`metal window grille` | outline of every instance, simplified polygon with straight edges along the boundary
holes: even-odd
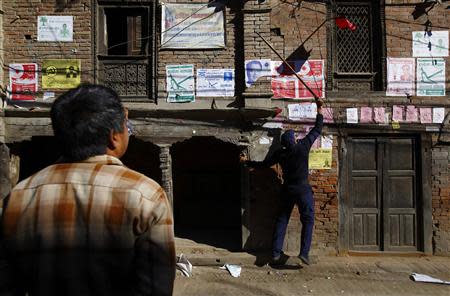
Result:
[[[336,70],[340,73],[373,73],[372,61],[373,59],[372,44],[371,21],[370,19],[371,11],[370,3],[350,3],[346,4],[340,3],[336,8],[336,15],[342,15],[344,16],[357,26],[357,30],[353,31],[347,29],[343,30],[336,30],[336,46],[337,56]]]

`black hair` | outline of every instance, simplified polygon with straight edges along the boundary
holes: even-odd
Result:
[[[105,154],[109,141],[111,131],[116,132],[122,132],[124,127],[125,113],[123,106],[119,97],[115,91],[105,86],[89,84],[83,84],[74,89],[68,91],[57,98],[54,102],[51,109],[51,115],[52,125],[55,137],[62,151],[62,155],[65,160],[72,161],[78,161],[86,159],[92,156]]]

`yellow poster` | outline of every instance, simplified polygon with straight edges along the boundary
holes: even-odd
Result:
[[[42,89],[69,89],[77,87],[81,81],[80,77],[81,75],[81,61],[78,59],[60,59],[56,60],[43,60],[42,71]]]
[[[316,149],[311,149],[309,155],[309,169],[331,169],[332,161],[332,149],[330,148],[320,148]]]

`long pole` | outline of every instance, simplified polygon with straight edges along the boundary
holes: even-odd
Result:
[[[294,74],[298,79],[313,96],[316,102],[317,100],[318,102],[319,98],[312,90],[301,78],[287,61],[282,57],[268,41],[257,32],[255,32],[269,47],[288,67]]]

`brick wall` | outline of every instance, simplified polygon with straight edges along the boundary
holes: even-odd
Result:
[[[432,195],[433,229],[433,248],[436,255],[450,255],[450,150],[449,146],[441,146],[432,149]]]
[[[94,72],[93,72],[91,44],[91,30],[92,26],[91,22],[90,5],[85,2],[35,1],[4,1],[3,8],[5,12],[4,16],[4,48],[6,49],[4,58],[6,65],[13,63],[37,63],[41,70],[43,60],[48,59],[81,59],[82,81],[92,81]],[[37,16],[41,15],[55,15],[73,16],[73,42],[37,42]],[[41,77],[39,73],[39,90],[42,90]],[[8,69],[5,69],[5,77],[9,77],[8,73]],[[37,95],[42,98],[42,91]]]

